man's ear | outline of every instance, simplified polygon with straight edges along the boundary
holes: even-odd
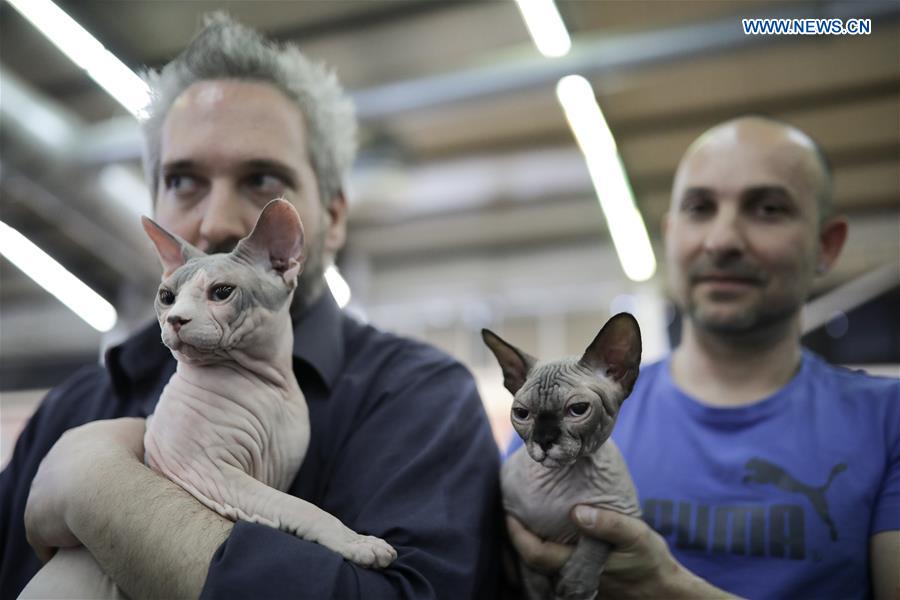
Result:
[[[528,374],[536,362],[535,358],[518,349],[487,329],[482,329],[482,336],[485,343],[497,359],[503,373],[504,385],[514,396],[525,382]]]
[[[142,215],[141,220],[143,228],[155,246],[163,268],[163,278],[167,277],[189,260],[196,257],[204,256],[205,254],[179,237],[170,233],[148,217]]]
[[[258,265],[265,269],[271,269],[280,274],[289,287],[294,285],[304,262],[304,231],[299,215],[293,205],[283,199],[276,199],[269,202],[258,217],[257,222],[249,236],[241,240],[233,251],[234,255]]]
[[[841,217],[833,217],[825,221],[820,228],[819,237],[819,253],[817,274],[821,276],[828,272],[837,260],[847,238],[848,232],[848,224],[845,218]]]
[[[326,226],[325,249],[326,253],[333,258],[343,247],[346,241],[346,231],[348,211],[348,206],[343,190],[339,190],[332,198],[326,209]]]
[[[626,390],[626,397],[631,391],[638,376],[641,354],[641,336],[639,326],[635,318],[630,313],[619,313],[610,319],[587,348],[580,361],[585,366],[619,383]]]

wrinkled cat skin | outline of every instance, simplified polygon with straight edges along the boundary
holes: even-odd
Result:
[[[610,437],[620,407],[631,391],[638,374],[641,350],[640,332],[636,320],[626,312],[609,319],[580,359],[567,359],[541,363],[486,329],[482,331],[484,341],[496,356],[503,372],[505,386],[514,396],[510,420],[525,444],[502,465],[501,482],[505,510],[541,539],[577,546],[573,554],[555,579],[535,572],[520,562],[524,590],[529,600],[564,599],[591,599],[597,594],[600,577],[610,546],[598,540],[580,535],[569,514],[576,504],[585,504],[618,511],[631,516],[640,516],[638,499],[625,463]]]
[[[145,218],[144,227],[157,249],[165,271],[155,304],[163,339],[178,361],[177,370],[164,389],[153,415],[148,418],[144,442],[146,464],[182,486],[209,508],[230,519],[259,522],[321,544],[362,566],[384,568],[396,558],[396,550],[379,538],[356,534],[333,516],[307,502],[285,493],[296,475],[307,450],[310,432],[307,406],[292,369],[293,330],[289,310],[303,258],[303,230],[297,211],[285,200],[274,200],[264,208],[252,233],[229,254],[206,255]]]

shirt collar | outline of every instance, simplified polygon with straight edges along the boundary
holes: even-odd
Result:
[[[330,391],[344,362],[344,314],[327,288],[312,306],[294,322],[294,336],[293,359],[311,367]],[[158,323],[154,321],[141,329],[126,341],[109,349],[106,354],[106,363],[117,386],[123,378],[135,382],[160,373],[164,366],[174,360],[168,348],[162,343]]]
[[[344,322],[345,316],[327,287],[319,298],[294,324],[293,358],[313,367],[330,391],[340,371],[344,360]]]

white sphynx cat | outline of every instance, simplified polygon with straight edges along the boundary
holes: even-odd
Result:
[[[320,544],[365,567],[384,568],[397,557],[395,549],[379,538],[357,534],[325,511],[285,492],[295,477],[306,453],[310,434],[307,406],[292,369],[293,330],[289,310],[303,260],[303,229],[298,213],[288,201],[274,200],[263,209],[253,231],[228,254],[207,255],[168,232],[146,217],[142,225],[156,246],[164,271],[155,306],[164,342],[178,361],[177,369],[165,387],[153,415],[148,418],[144,442],[146,464],[183,487],[206,506],[228,518],[263,523]],[[84,592],[88,598],[121,594],[82,548],[61,550],[28,585],[20,597],[72,597]],[[73,580],[83,580],[86,587],[78,588]]]

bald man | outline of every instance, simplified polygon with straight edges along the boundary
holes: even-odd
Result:
[[[583,532],[615,544],[602,581],[600,597],[671,598],[725,597],[832,598],[897,598],[900,593],[900,380],[873,377],[833,366],[801,347],[801,309],[816,279],[831,270],[847,237],[847,221],[832,214],[830,170],[824,155],[809,135],[787,124],[763,117],[742,117],[711,128],[689,148],[677,169],[669,211],[663,225],[670,292],[684,315],[683,340],[668,359],[643,368],[634,391],[623,407],[613,435],[630,468],[642,502],[643,521],[587,507],[575,507],[572,516]],[[526,562],[547,573],[557,570],[572,549],[541,542],[509,517],[512,541]]]

